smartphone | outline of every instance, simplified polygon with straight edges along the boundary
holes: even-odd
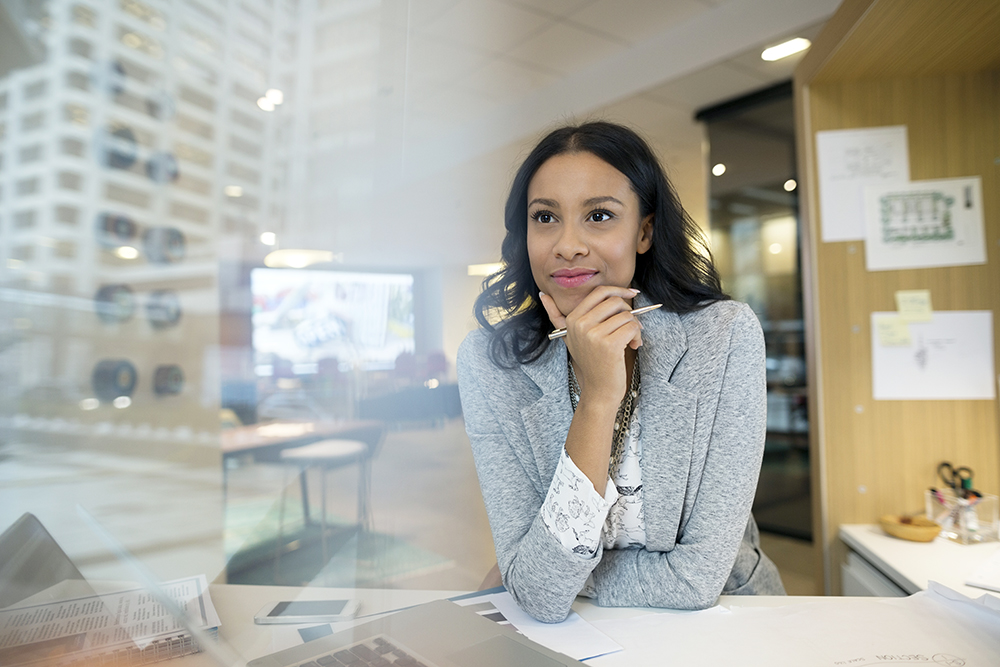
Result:
[[[254,620],[256,624],[288,624],[332,622],[350,620],[356,615],[361,603],[355,599],[340,599],[338,600],[300,600],[271,602],[266,605],[255,615]]]

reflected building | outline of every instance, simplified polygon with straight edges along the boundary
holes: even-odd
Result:
[[[183,365],[189,384],[202,378],[217,382],[217,371],[205,371],[213,356],[198,351],[216,346],[217,249],[224,235],[253,232],[282,218],[285,181],[270,175],[275,116],[258,106],[282,62],[287,66],[294,39],[275,39],[275,35],[294,35],[297,18],[295,4],[245,1],[233,4],[193,0],[147,3],[137,0],[91,3],[52,0],[34,23],[45,55],[41,63],[14,70],[0,82],[0,153],[3,157],[0,239],[6,259],[3,280],[13,299],[32,300],[15,292],[59,295],[49,317],[30,317],[31,353],[22,355],[21,378],[10,384],[28,390],[46,385],[74,404],[90,395],[91,369],[86,362],[110,356],[130,358],[140,376],[134,404],[138,407],[165,349],[177,342],[176,354],[191,356]],[[212,403],[208,383],[194,382],[199,406]],[[169,309],[180,306],[179,333],[172,334]],[[215,420],[214,408],[210,419],[198,420],[202,429]],[[193,415],[177,411],[174,418],[186,421]],[[14,324],[29,329],[23,317]]]

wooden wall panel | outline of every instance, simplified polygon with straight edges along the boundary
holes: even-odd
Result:
[[[875,522],[881,514],[912,512],[921,509],[924,489],[936,484],[935,468],[942,459],[968,465],[976,471],[976,486],[985,492],[1000,493],[1000,418],[997,401],[876,401],[872,400],[870,312],[895,310],[894,291],[901,289],[931,289],[934,310],[992,310],[994,314],[994,355],[1000,361],[1000,234],[1000,71],[986,71],[887,80],[815,82],[798,92],[809,99],[801,107],[800,126],[809,136],[800,140],[814,142],[816,131],[904,124],[908,127],[911,180],[982,176],[988,265],[874,272],[865,270],[864,242],[822,243],[814,189],[807,206],[812,266],[811,298],[815,306],[814,340],[819,342],[815,363],[820,365],[817,409],[821,411],[817,469],[825,476],[824,527],[831,591],[840,592],[839,565],[844,554],[836,534],[840,523]],[[815,156],[807,152],[808,183],[815,187]]]

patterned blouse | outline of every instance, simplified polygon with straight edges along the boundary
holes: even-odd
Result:
[[[642,499],[641,462],[642,455],[640,405],[635,405],[625,451],[620,465],[609,477],[603,498],[594,488],[591,482],[563,449],[556,471],[541,510],[542,522],[565,548],[585,558],[594,558],[600,544],[606,549],[618,549],[644,546],[646,538]],[[593,582],[589,578],[580,594],[593,597]]]

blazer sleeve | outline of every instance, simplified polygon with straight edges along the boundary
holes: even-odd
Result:
[[[748,522],[761,465],[766,428],[766,379],[763,335],[758,321],[748,307],[743,306],[743,311],[734,319],[704,466],[690,514],[672,550],[663,552],[644,549],[606,550],[594,573],[597,602],[603,606],[648,606],[681,609],[703,609],[715,604],[730,574]],[[644,480],[644,484],[656,484],[655,480]],[[657,509],[645,507],[647,513]]]
[[[487,398],[483,383],[502,382],[499,371],[491,372],[492,363],[485,355],[484,345],[474,345],[473,333],[461,346],[458,357],[458,375],[463,412],[495,546],[499,568],[504,585],[521,608],[538,620],[545,622],[560,622],[568,616],[572,603],[601,558],[602,547],[591,557],[584,557],[565,548],[543,523],[540,512],[545,495],[536,489],[525,469],[525,465],[534,465],[534,461],[522,461],[504,432],[496,408]]]

